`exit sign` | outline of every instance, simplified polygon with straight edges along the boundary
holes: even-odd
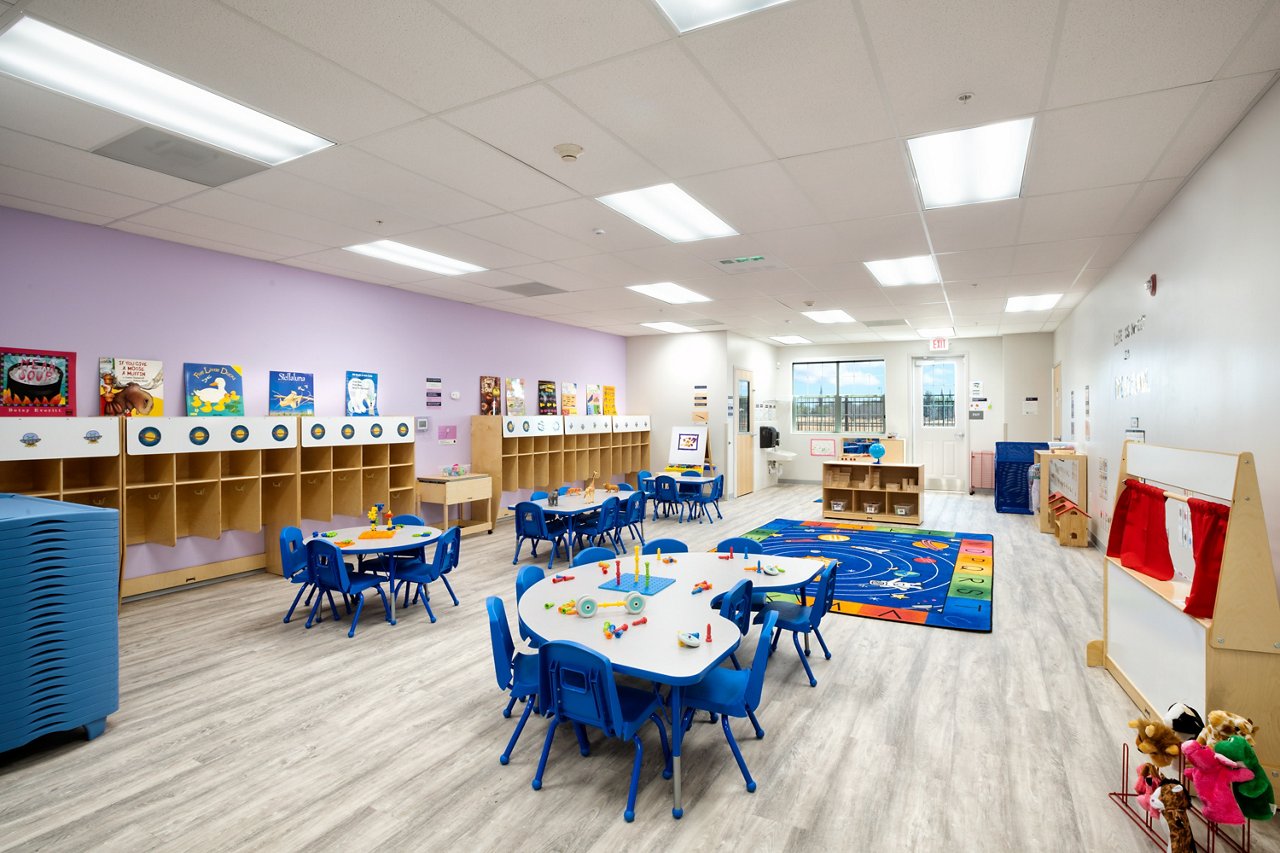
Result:
[[[929,340],[929,349],[934,352],[939,351],[948,351],[950,342],[948,337],[936,337]]]

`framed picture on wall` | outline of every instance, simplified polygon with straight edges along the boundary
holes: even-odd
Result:
[[[837,454],[837,443],[835,439],[825,438],[812,438],[810,441],[810,457],[835,457]]]

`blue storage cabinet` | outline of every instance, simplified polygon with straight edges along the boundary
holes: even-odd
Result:
[[[107,717],[119,707],[118,600],[119,556],[119,510],[0,493],[0,752],[13,749],[45,734],[84,727],[90,740],[104,731]]]
[[[1004,513],[1031,514],[1028,471],[1034,460],[1034,451],[1048,449],[1047,442],[995,442],[995,479],[994,498],[996,511]]]

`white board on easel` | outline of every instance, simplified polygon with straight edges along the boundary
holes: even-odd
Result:
[[[703,466],[706,456],[708,429],[706,425],[672,426],[672,431],[668,465],[675,465]]]

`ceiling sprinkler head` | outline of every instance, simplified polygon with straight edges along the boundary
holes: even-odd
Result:
[[[583,151],[582,146],[572,143],[564,143],[554,146],[554,150],[563,162],[575,162]]]

